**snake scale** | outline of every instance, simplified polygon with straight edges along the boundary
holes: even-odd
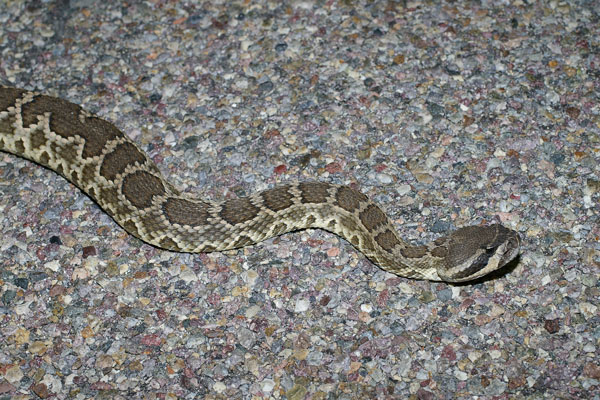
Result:
[[[518,233],[499,224],[464,227],[425,245],[411,246],[400,238],[386,214],[365,195],[351,187],[320,182],[297,182],[273,188],[247,197],[217,202],[196,199],[180,192],[164,179],[154,162],[114,125],[84,110],[80,106],[64,100],[16,88],[0,87],[0,150],[31,160],[60,174],[82,190],[131,235],[160,248],[184,252],[207,252],[233,249],[255,244],[271,237],[292,231],[309,228],[319,228],[335,233],[348,241],[382,269],[404,277],[437,281],[458,282],[476,279],[504,266],[519,253],[520,238]]]

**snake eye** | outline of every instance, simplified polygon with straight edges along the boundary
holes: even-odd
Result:
[[[482,269],[486,267],[491,257],[496,253],[497,247],[495,247],[491,248],[485,249],[485,252],[483,253],[474,261],[473,266],[476,266],[480,268],[478,269]]]

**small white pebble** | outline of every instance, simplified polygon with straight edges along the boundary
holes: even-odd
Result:
[[[60,264],[59,264],[58,260],[54,260],[44,264],[44,267],[49,269],[53,271],[53,272],[57,272],[60,268]]]
[[[396,189],[399,196],[402,196],[408,193],[412,190],[411,186],[407,184],[405,184],[398,186],[397,189]]]
[[[454,376],[459,380],[464,381],[468,379],[468,375],[463,371],[457,370],[454,372]]]
[[[4,378],[10,383],[16,383],[20,381],[23,377],[23,374],[19,365],[15,365],[7,369],[4,374]]]
[[[253,305],[246,310],[245,314],[246,318],[248,318],[250,319],[257,315],[260,310],[260,307],[256,305]]]
[[[296,301],[295,308],[294,312],[305,312],[309,307],[309,301],[305,299],[299,299]]]
[[[467,355],[468,358],[473,362],[477,361],[482,356],[482,352],[475,350],[474,351],[470,351]]]
[[[452,294],[452,298],[455,299],[460,296],[461,289],[458,287],[452,286],[454,287],[451,287]]]
[[[549,275],[547,275],[542,278],[542,286],[544,286],[551,282],[551,279]]]
[[[443,147],[438,147],[431,153],[431,157],[432,156],[436,158],[439,158],[444,154],[445,150]]]
[[[433,117],[430,113],[424,111],[424,112],[419,113],[419,115],[422,119],[422,124],[425,125],[432,121]]]
[[[270,379],[267,379],[263,380],[261,387],[264,392],[270,393],[273,389],[275,385],[275,384],[274,380]]]
[[[220,393],[224,392],[226,390],[226,386],[224,383],[220,382],[215,382],[214,386],[213,384],[213,390],[214,388],[215,392]]]
[[[256,271],[252,270],[246,270],[248,271],[244,271],[241,275],[242,280],[247,284],[250,286],[254,286],[258,277],[258,273]]]
[[[378,173],[377,176],[377,180],[381,183],[385,184],[389,184],[393,182],[393,178],[389,175],[384,173]]]
[[[598,307],[590,303],[584,302],[583,302],[579,304],[579,309],[580,311],[583,315],[586,320],[595,316],[597,311]]]
[[[583,348],[584,351],[588,353],[596,353],[596,348],[593,344],[589,343],[588,342]]]
[[[194,271],[190,268],[184,268],[179,275],[179,276],[184,282],[189,283],[198,280],[197,276]]]
[[[174,136],[172,132],[167,132],[167,133],[164,138],[164,142],[169,145],[172,145],[176,143],[175,137]]]

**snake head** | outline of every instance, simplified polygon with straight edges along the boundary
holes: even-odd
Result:
[[[521,241],[519,234],[515,231],[498,224],[486,226],[471,226],[460,228],[444,238],[443,242],[447,250],[444,260],[438,268],[438,274],[441,279],[448,282],[462,282],[476,279],[501,268],[518,255]]]

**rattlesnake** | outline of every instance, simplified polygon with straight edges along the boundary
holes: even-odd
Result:
[[[384,270],[409,278],[460,282],[478,278],[505,265],[519,253],[520,238],[517,232],[498,224],[463,227],[424,246],[411,246],[400,238],[386,214],[364,194],[350,187],[321,182],[297,182],[273,188],[247,197],[219,202],[199,200],[181,193],[164,179],[155,164],[124,134],[112,124],[67,101],[16,88],[0,87],[0,150],[31,160],[59,173],[82,190],[129,233],[150,244],[168,250],[187,252],[211,252],[244,247],[287,232],[309,228],[321,228],[343,237]]]

